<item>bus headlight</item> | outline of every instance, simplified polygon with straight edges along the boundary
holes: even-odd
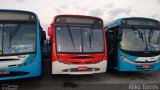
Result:
[[[28,61],[18,65],[20,67],[29,65],[36,61],[36,58],[34,56],[32,59]]]
[[[156,61],[157,65],[158,64],[160,63],[160,56]]]
[[[136,63],[128,59],[121,54],[120,57],[122,60],[126,62],[131,64],[135,64]]]
[[[157,63],[159,64],[160,62],[159,58],[156,62]]]

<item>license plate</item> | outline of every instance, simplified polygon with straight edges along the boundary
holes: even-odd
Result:
[[[88,67],[86,66],[80,66],[79,65],[78,70],[82,71],[83,69],[83,71],[88,70]]]
[[[8,71],[0,71],[0,75],[7,75],[11,73]]]
[[[147,69],[151,67],[148,65],[143,65],[142,67],[143,69]]]

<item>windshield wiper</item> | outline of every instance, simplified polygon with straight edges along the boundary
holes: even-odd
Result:
[[[153,36],[154,30],[152,30],[150,29],[149,35],[148,40],[149,38],[149,44],[150,46],[150,42]]]
[[[136,33],[137,32],[138,33],[138,37],[142,39],[142,42],[144,42],[143,36],[142,32],[141,32],[137,30],[132,26],[132,30]]]
[[[89,37],[90,49],[91,47],[91,41],[92,29],[90,29]]]
[[[82,27],[80,27],[81,39],[81,46],[82,44],[81,48],[81,52],[83,52],[83,39],[82,35],[83,37],[82,32]]]
[[[149,45],[147,43],[145,30],[143,28],[141,31],[137,30],[132,26],[132,30],[136,33],[137,32],[138,33],[138,37],[142,39],[142,42],[146,43],[145,44],[145,51],[149,51],[148,48],[149,50]],[[143,30],[143,34],[142,32]]]
[[[69,33],[69,35],[73,45],[75,51],[75,46],[72,34],[70,30],[69,25],[67,26]]]
[[[18,32],[21,25],[22,24],[18,24],[16,28],[14,29],[16,30],[12,30],[16,32],[12,32],[14,33],[10,36],[11,41],[13,38],[17,33]]]
[[[3,24],[2,35],[2,55],[3,53],[3,42],[4,40],[3,41],[4,37],[4,31],[6,28],[5,29],[5,24]]]

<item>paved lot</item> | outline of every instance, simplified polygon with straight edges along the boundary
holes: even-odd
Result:
[[[43,62],[44,64],[44,68],[42,77],[25,79],[16,80],[4,81],[0,81],[1,86],[0,90],[23,90],[62,90],[60,89],[69,90],[88,90],[90,89],[95,90],[99,89],[100,90],[117,90],[121,88],[124,88],[120,90],[129,90],[130,86],[131,85],[138,85],[143,86],[144,84],[147,85],[156,85],[157,88],[156,89],[150,88],[152,89],[142,89],[142,86],[141,89],[130,89],[131,90],[160,90],[160,71],[152,72],[145,72],[141,73],[129,72],[125,73],[112,71],[106,73],[89,75],[51,75],[50,65],[50,61],[47,59],[46,58]]]

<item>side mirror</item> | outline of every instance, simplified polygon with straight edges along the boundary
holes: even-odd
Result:
[[[53,28],[52,27],[48,27],[48,36],[52,37],[53,35]]]
[[[46,35],[45,31],[42,31],[42,36],[43,40],[46,40]]]
[[[45,31],[41,31],[41,45],[44,46],[44,42],[46,39],[46,35]]]

